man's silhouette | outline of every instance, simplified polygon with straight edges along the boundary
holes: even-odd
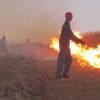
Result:
[[[60,36],[59,43],[60,53],[59,51],[57,66],[56,79],[59,79],[63,77],[64,78],[69,78],[68,72],[69,72],[71,66],[72,60],[71,54],[69,46],[70,44],[70,40],[75,41],[73,42],[84,44],[84,42],[76,37],[73,33],[70,26],[70,21],[72,20],[73,16],[71,12],[67,12],[65,15],[65,19],[66,19],[62,27],[61,35]]]

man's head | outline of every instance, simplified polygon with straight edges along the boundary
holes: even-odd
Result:
[[[73,14],[70,12],[66,12],[65,15],[65,17],[67,21],[71,21],[73,17]]]

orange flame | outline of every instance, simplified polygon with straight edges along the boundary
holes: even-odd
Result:
[[[54,49],[55,50],[59,52],[59,41],[58,37],[54,36],[56,37],[52,37],[51,40],[51,42],[49,46],[49,47]]]
[[[71,54],[74,55],[74,56],[78,61],[81,66],[88,66],[86,65],[93,66],[95,68],[100,68],[100,45],[97,45],[97,48],[87,48],[87,46],[83,46],[80,44],[75,44],[75,43],[71,41],[70,44]],[[58,52],[59,52],[59,38],[55,36],[51,38],[51,41],[49,47],[52,48]],[[79,32],[74,32],[75,34],[78,38],[82,38],[82,37]]]

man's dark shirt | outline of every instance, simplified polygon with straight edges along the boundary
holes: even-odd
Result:
[[[82,41],[76,37],[73,33],[71,29],[70,24],[68,21],[64,21],[66,22],[63,24],[61,33],[59,43],[61,44],[59,45],[65,46],[65,45],[69,47],[70,40],[75,41],[73,42],[80,43]]]

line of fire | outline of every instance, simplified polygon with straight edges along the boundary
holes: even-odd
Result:
[[[77,61],[80,65],[82,67],[91,66],[95,68],[100,68],[100,44],[96,44],[95,47],[89,46],[87,45],[83,46],[80,44],[75,44],[72,40],[70,44],[71,53],[75,58],[76,60],[77,58]],[[51,38],[50,42],[49,47],[53,49],[57,52],[59,52],[59,36],[60,35],[56,36],[51,37]],[[84,37],[79,33],[81,32],[78,32],[74,31],[74,33],[78,38],[82,39]]]

